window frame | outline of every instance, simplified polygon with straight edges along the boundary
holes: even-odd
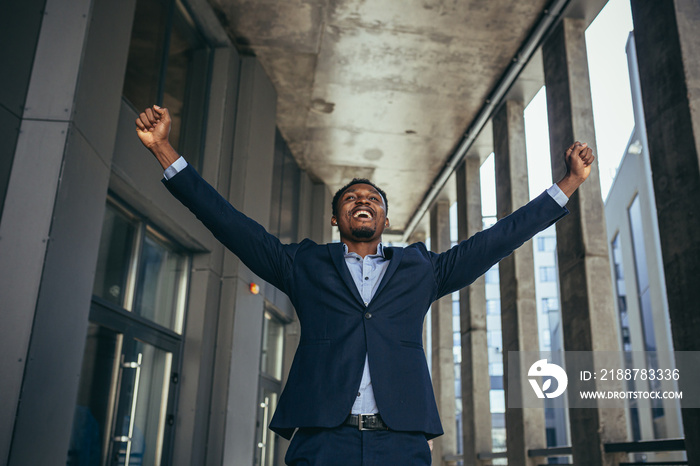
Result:
[[[167,333],[171,332],[179,336],[184,340],[187,317],[187,305],[191,280],[193,253],[181,245],[165,232],[149,221],[148,217],[128,207],[126,203],[116,194],[109,192],[106,201],[106,206],[110,206],[136,224],[126,282],[127,290],[120,306],[110,302],[104,298],[93,294],[92,300],[101,304],[108,303],[112,306],[119,307],[135,317],[138,322],[142,320],[147,322]],[[142,256],[146,235],[149,234],[170,248],[172,252],[185,256],[184,273],[180,278],[182,282],[180,286],[177,313],[176,319],[178,323],[173,329],[135,313],[133,308],[139,292],[137,288],[140,276],[143,272],[143,263]]]

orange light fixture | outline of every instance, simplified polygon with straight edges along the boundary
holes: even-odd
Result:
[[[255,295],[259,294],[260,290],[260,288],[258,284],[254,283],[250,283],[249,285],[249,289],[251,293]]]

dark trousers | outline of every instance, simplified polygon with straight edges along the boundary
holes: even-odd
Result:
[[[356,427],[342,425],[335,428],[303,428],[298,430],[292,439],[285,458],[285,463],[290,466],[429,466],[431,462],[431,454],[426,438],[422,433],[379,430],[373,431],[369,430],[361,431]]]

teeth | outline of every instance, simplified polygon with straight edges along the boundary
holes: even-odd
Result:
[[[356,212],[353,215],[354,218],[358,218],[359,216],[363,214],[367,216],[368,218],[372,218],[372,216],[370,212],[364,210],[360,210]]]

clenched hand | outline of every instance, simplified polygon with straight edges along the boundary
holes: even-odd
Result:
[[[171,119],[168,110],[153,104],[153,107],[145,109],[135,121],[137,134],[142,143],[153,153],[164,169],[168,167],[177,160],[179,156],[170,144],[168,139],[171,127]]]

